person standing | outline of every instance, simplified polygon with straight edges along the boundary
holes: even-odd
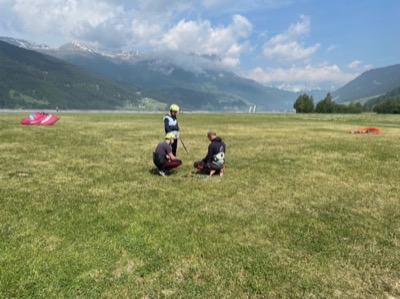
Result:
[[[178,105],[174,104],[170,105],[170,109],[169,113],[165,115],[163,119],[165,132],[166,134],[171,133],[175,135],[174,141],[172,144],[172,152],[175,157],[176,157],[179,134],[179,127],[177,117],[178,112],[179,114],[179,109]]]
[[[173,154],[171,146],[175,141],[175,135],[172,133],[167,133],[164,141],[160,142],[153,153],[153,161],[156,166],[158,170],[159,175],[164,176],[172,169],[178,167],[182,164],[182,161]]]
[[[222,177],[224,173],[225,159],[226,146],[220,137],[218,137],[215,131],[210,131],[206,134],[208,138],[211,142],[208,147],[208,151],[207,154],[203,160],[194,162],[194,167],[198,170],[203,170],[208,172],[211,177],[217,170]]]

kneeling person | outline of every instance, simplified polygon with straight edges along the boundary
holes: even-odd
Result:
[[[166,172],[181,165],[182,161],[173,154],[171,146],[175,141],[176,136],[172,132],[165,135],[165,140],[159,143],[156,148],[153,154],[153,161],[157,168],[158,168],[158,172],[161,176],[165,176]]]
[[[207,136],[211,142],[208,147],[208,151],[206,156],[203,160],[194,162],[194,167],[199,170],[203,170],[209,172],[211,177],[217,170],[222,177],[224,173],[225,157],[226,146],[220,137],[218,137],[215,131],[209,131]]]

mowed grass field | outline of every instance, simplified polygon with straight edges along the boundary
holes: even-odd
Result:
[[[62,119],[52,127],[23,126],[19,123],[26,113],[0,113],[0,298],[331,298],[400,298],[400,117],[373,114],[353,115],[239,114],[180,114],[179,119],[182,136],[189,153],[179,143],[178,154],[184,164],[171,176],[164,178],[155,174],[151,153],[164,136],[162,114],[59,113]],[[204,157],[209,143],[205,133],[214,128],[227,144],[226,176],[207,178],[185,178],[194,161]],[[382,134],[349,134],[350,130],[368,126],[380,127]]]

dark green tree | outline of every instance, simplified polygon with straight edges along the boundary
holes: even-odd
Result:
[[[312,113],[314,110],[314,106],[313,97],[306,94],[302,94],[304,95],[300,95],[294,103],[294,106],[293,106],[296,111],[296,113]]]
[[[365,110],[362,104],[358,102],[357,103],[353,102],[351,102],[351,103],[347,105],[343,104],[335,104],[334,109],[334,113],[341,113],[354,114],[358,114],[364,112]]]
[[[388,99],[381,103],[375,106],[373,109],[374,112],[382,114],[400,114],[400,97],[389,97]]]
[[[318,113],[334,113],[335,111],[335,104],[332,100],[331,94],[329,92],[326,97],[324,99],[317,103],[315,111]]]

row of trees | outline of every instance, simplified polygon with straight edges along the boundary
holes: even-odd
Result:
[[[377,113],[384,114],[400,114],[400,96],[391,96],[376,104],[372,107],[358,103],[350,103],[349,105],[339,104],[335,103],[332,98],[329,92],[326,97],[315,105],[314,104],[313,97],[306,94],[300,95],[297,99],[294,104],[294,108],[296,111],[296,113],[349,113],[354,114],[361,113],[367,111],[372,111]]]
[[[294,104],[294,108],[297,113],[349,113],[355,114],[356,113],[361,113],[365,111],[365,109],[362,104],[358,103],[352,103],[348,105],[338,104],[333,101],[329,92],[326,97],[315,105],[314,104],[313,97],[306,94],[300,95],[297,99]]]
[[[400,97],[390,97],[381,103],[374,106],[373,111],[377,113],[386,114],[400,114]]]

